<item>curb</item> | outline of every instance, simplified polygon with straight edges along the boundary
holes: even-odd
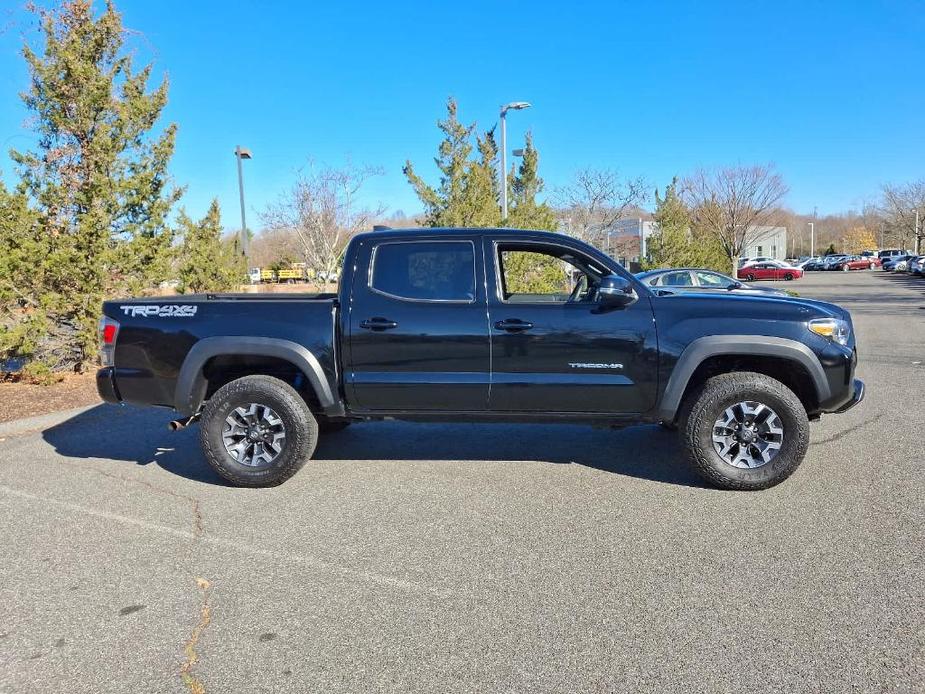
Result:
[[[60,424],[74,417],[97,407],[104,403],[100,402],[86,406],[39,415],[0,423],[0,439],[31,432],[44,430]]]

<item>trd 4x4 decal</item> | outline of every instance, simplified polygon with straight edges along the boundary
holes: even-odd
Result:
[[[124,311],[125,315],[135,317],[192,317],[196,314],[198,306],[194,305],[123,305],[119,307]]]

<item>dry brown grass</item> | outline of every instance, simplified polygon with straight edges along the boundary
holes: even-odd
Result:
[[[0,382],[0,422],[4,422],[93,404],[101,401],[96,389],[94,372],[85,374],[67,374],[58,382],[51,385],[37,385],[19,382]]]

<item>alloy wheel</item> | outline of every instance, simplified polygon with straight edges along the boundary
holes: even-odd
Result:
[[[260,403],[249,403],[248,405],[236,407],[225,419],[222,434],[223,443],[228,454],[238,463],[252,467],[261,467],[269,465],[280,455],[285,444],[286,433],[283,421],[273,409]]]
[[[728,407],[715,421],[713,427],[712,440],[715,451],[727,464],[739,468],[758,468],[770,463],[779,453],[784,440],[783,425],[780,418],[774,410],[766,405],[755,401],[743,401]]]

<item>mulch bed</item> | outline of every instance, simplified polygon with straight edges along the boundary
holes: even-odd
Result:
[[[45,386],[14,382],[0,382],[0,423],[22,418],[45,414],[61,410],[71,409],[100,402],[95,383],[95,374],[67,375],[61,382]]]

